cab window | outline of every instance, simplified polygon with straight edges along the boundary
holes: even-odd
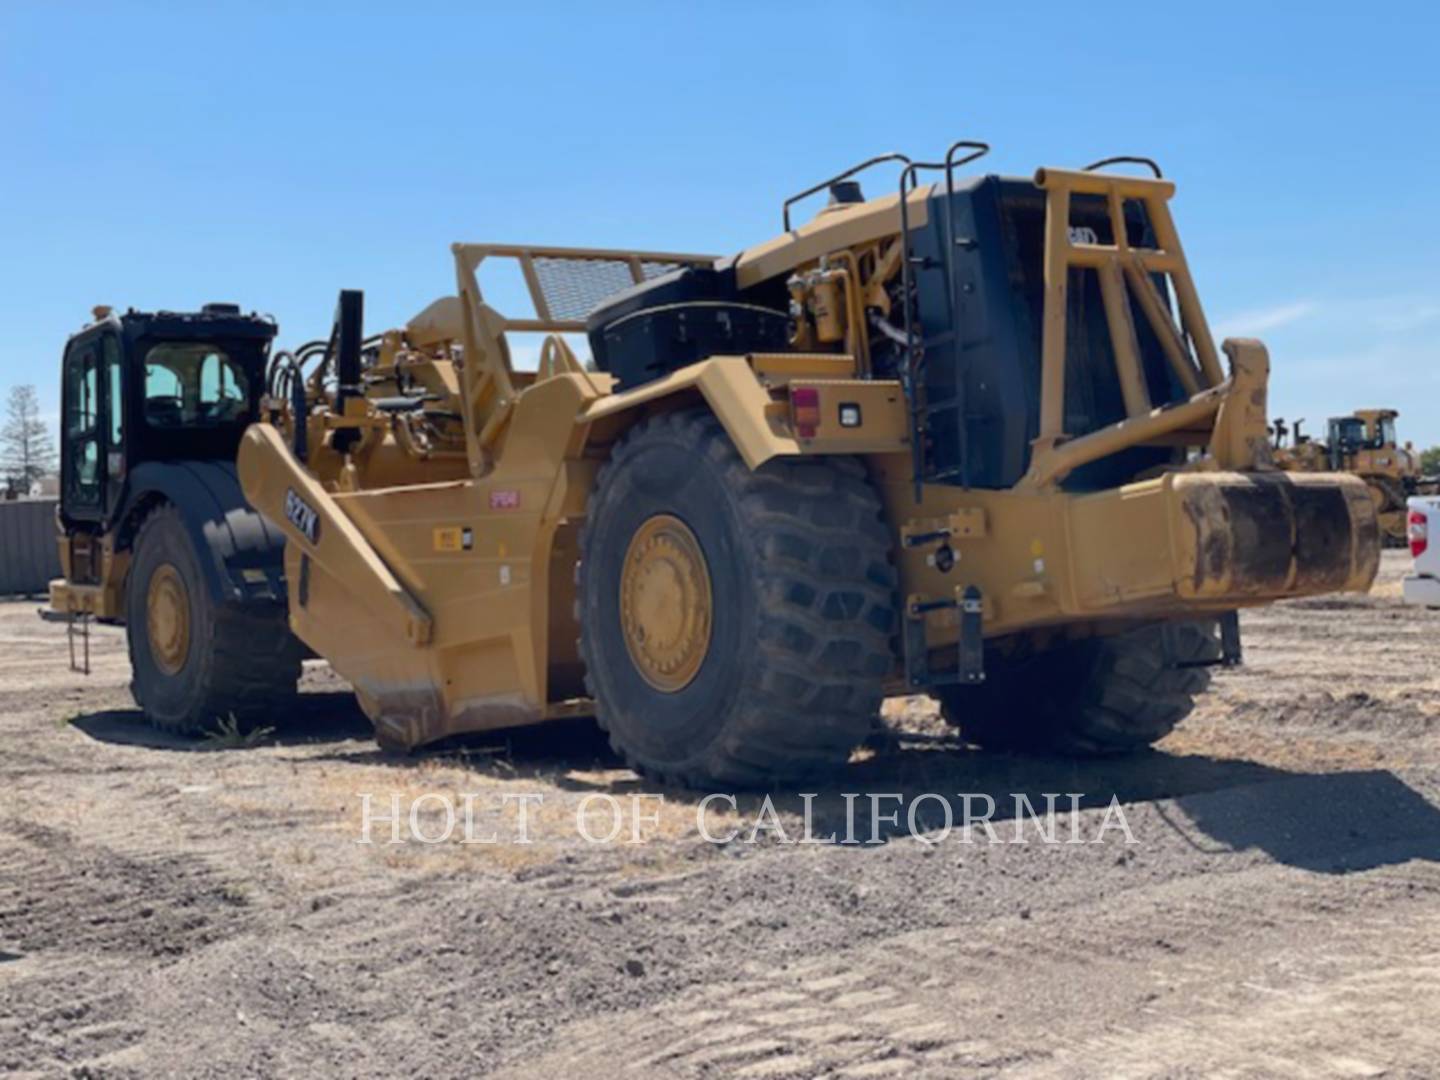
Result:
[[[123,391],[121,354],[118,341],[114,336],[108,335],[103,339],[103,350],[106,370],[107,390],[107,398],[109,406],[109,446],[113,451],[122,445],[123,435]]]
[[[153,346],[146,355],[144,416],[148,426],[164,428],[227,426],[248,421],[250,393],[245,372],[224,349],[209,343],[188,342],[184,343],[168,342]]]
[[[65,435],[67,447],[71,448],[66,480],[71,497],[81,503],[92,503],[98,501],[100,458],[99,433],[99,416],[100,366],[93,345],[72,352],[66,363],[66,383]]]
[[[1336,443],[1347,444],[1358,448],[1365,444],[1365,431],[1363,422],[1358,419],[1350,418],[1344,418],[1332,422],[1332,438]]]

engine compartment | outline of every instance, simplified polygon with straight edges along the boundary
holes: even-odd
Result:
[[[904,378],[907,348],[905,306],[918,344],[914,391],[923,406],[924,469],[930,482],[994,489],[1011,488],[1025,475],[1039,427],[1044,299],[1046,194],[1033,180],[988,174],[963,181],[950,194],[942,183],[930,187],[921,224],[859,245],[845,245],[837,227],[837,249],[808,264],[743,287],[735,271],[739,255],[708,267],[687,267],[636,285],[594,309],[585,325],[598,368],[616,376],[620,390],[630,389],[711,356],[793,352],[830,352],[854,356],[857,378]],[[1086,436],[1127,417],[1101,290],[1092,275],[1072,266],[1067,275],[1069,327],[1065,350],[1064,425],[1068,436]],[[1076,469],[1063,482],[1068,490],[1096,490],[1114,486],[1181,459],[1173,446],[1136,446]],[[1160,342],[1145,318],[1133,318],[1146,392],[1157,407],[1188,397],[1168,365]],[[1105,198],[1081,194],[1072,199],[1070,230],[1077,242],[1108,245],[1115,241]],[[1154,248],[1156,239],[1141,203],[1125,203],[1126,244]],[[809,227],[838,226],[856,204],[851,181]],[[1150,275],[1173,311],[1163,275]],[[901,273],[901,258],[909,259],[910,274]]]

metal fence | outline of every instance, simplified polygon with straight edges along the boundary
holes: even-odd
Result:
[[[56,500],[52,498],[0,501],[0,595],[37,595],[45,593],[50,580],[60,576],[56,524]]]

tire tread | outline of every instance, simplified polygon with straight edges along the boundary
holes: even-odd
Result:
[[[284,606],[242,608],[234,604],[218,604],[206,595],[207,617],[192,621],[192,651],[201,650],[200,688],[182,714],[166,714],[149,699],[136,650],[136,635],[144,632],[144,617],[135,601],[144,598],[138,587],[127,605],[127,641],[132,670],[131,692],[153,727],[177,734],[203,733],[216,719],[233,716],[240,731],[275,717],[275,710],[293,702],[301,672],[302,649],[289,630]],[[132,550],[138,554],[159,530],[186,530],[178,508],[164,503],[148,514],[136,533]],[[205,589],[204,582],[186,580],[187,590]]]
[[[659,430],[688,439],[716,466],[741,515],[760,575],[756,585],[760,628],[756,669],[749,672],[729,724],[699,757],[678,767],[645,760],[616,737],[611,703],[603,700],[591,675],[598,660],[581,627],[580,652],[586,667],[586,687],[613,748],[637,771],[661,781],[693,786],[719,782],[753,787],[810,774],[842,764],[875,724],[883,694],[882,682],[893,666],[892,635],[895,618],[896,577],[881,505],[858,460],[842,458],[775,459],[752,471],[746,466],[721,425],[706,409],[667,412],[640,422],[623,437],[600,470],[580,540],[582,552],[576,610],[579,622],[584,591],[594,585],[585,578],[595,521],[603,519],[612,476]]]
[[[1206,623],[1180,623],[1072,643],[995,672],[985,685],[976,689],[947,688],[941,695],[942,713],[968,740],[984,748],[1082,757],[1118,755],[1140,751],[1169,734],[1194,708],[1194,698],[1210,685],[1209,667],[1180,666],[1215,659],[1219,646]]]

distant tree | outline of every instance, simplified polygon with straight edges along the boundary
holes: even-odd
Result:
[[[1422,451],[1420,455],[1421,471],[1428,476],[1440,473],[1440,446],[1433,446]]]
[[[0,428],[0,468],[9,483],[21,493],[27,493],[35,482],[56,469],[56,452],[46,425],[40,417],[38,400],[34,386],[26,384],[12,387],[7,401],[4,421]]]

